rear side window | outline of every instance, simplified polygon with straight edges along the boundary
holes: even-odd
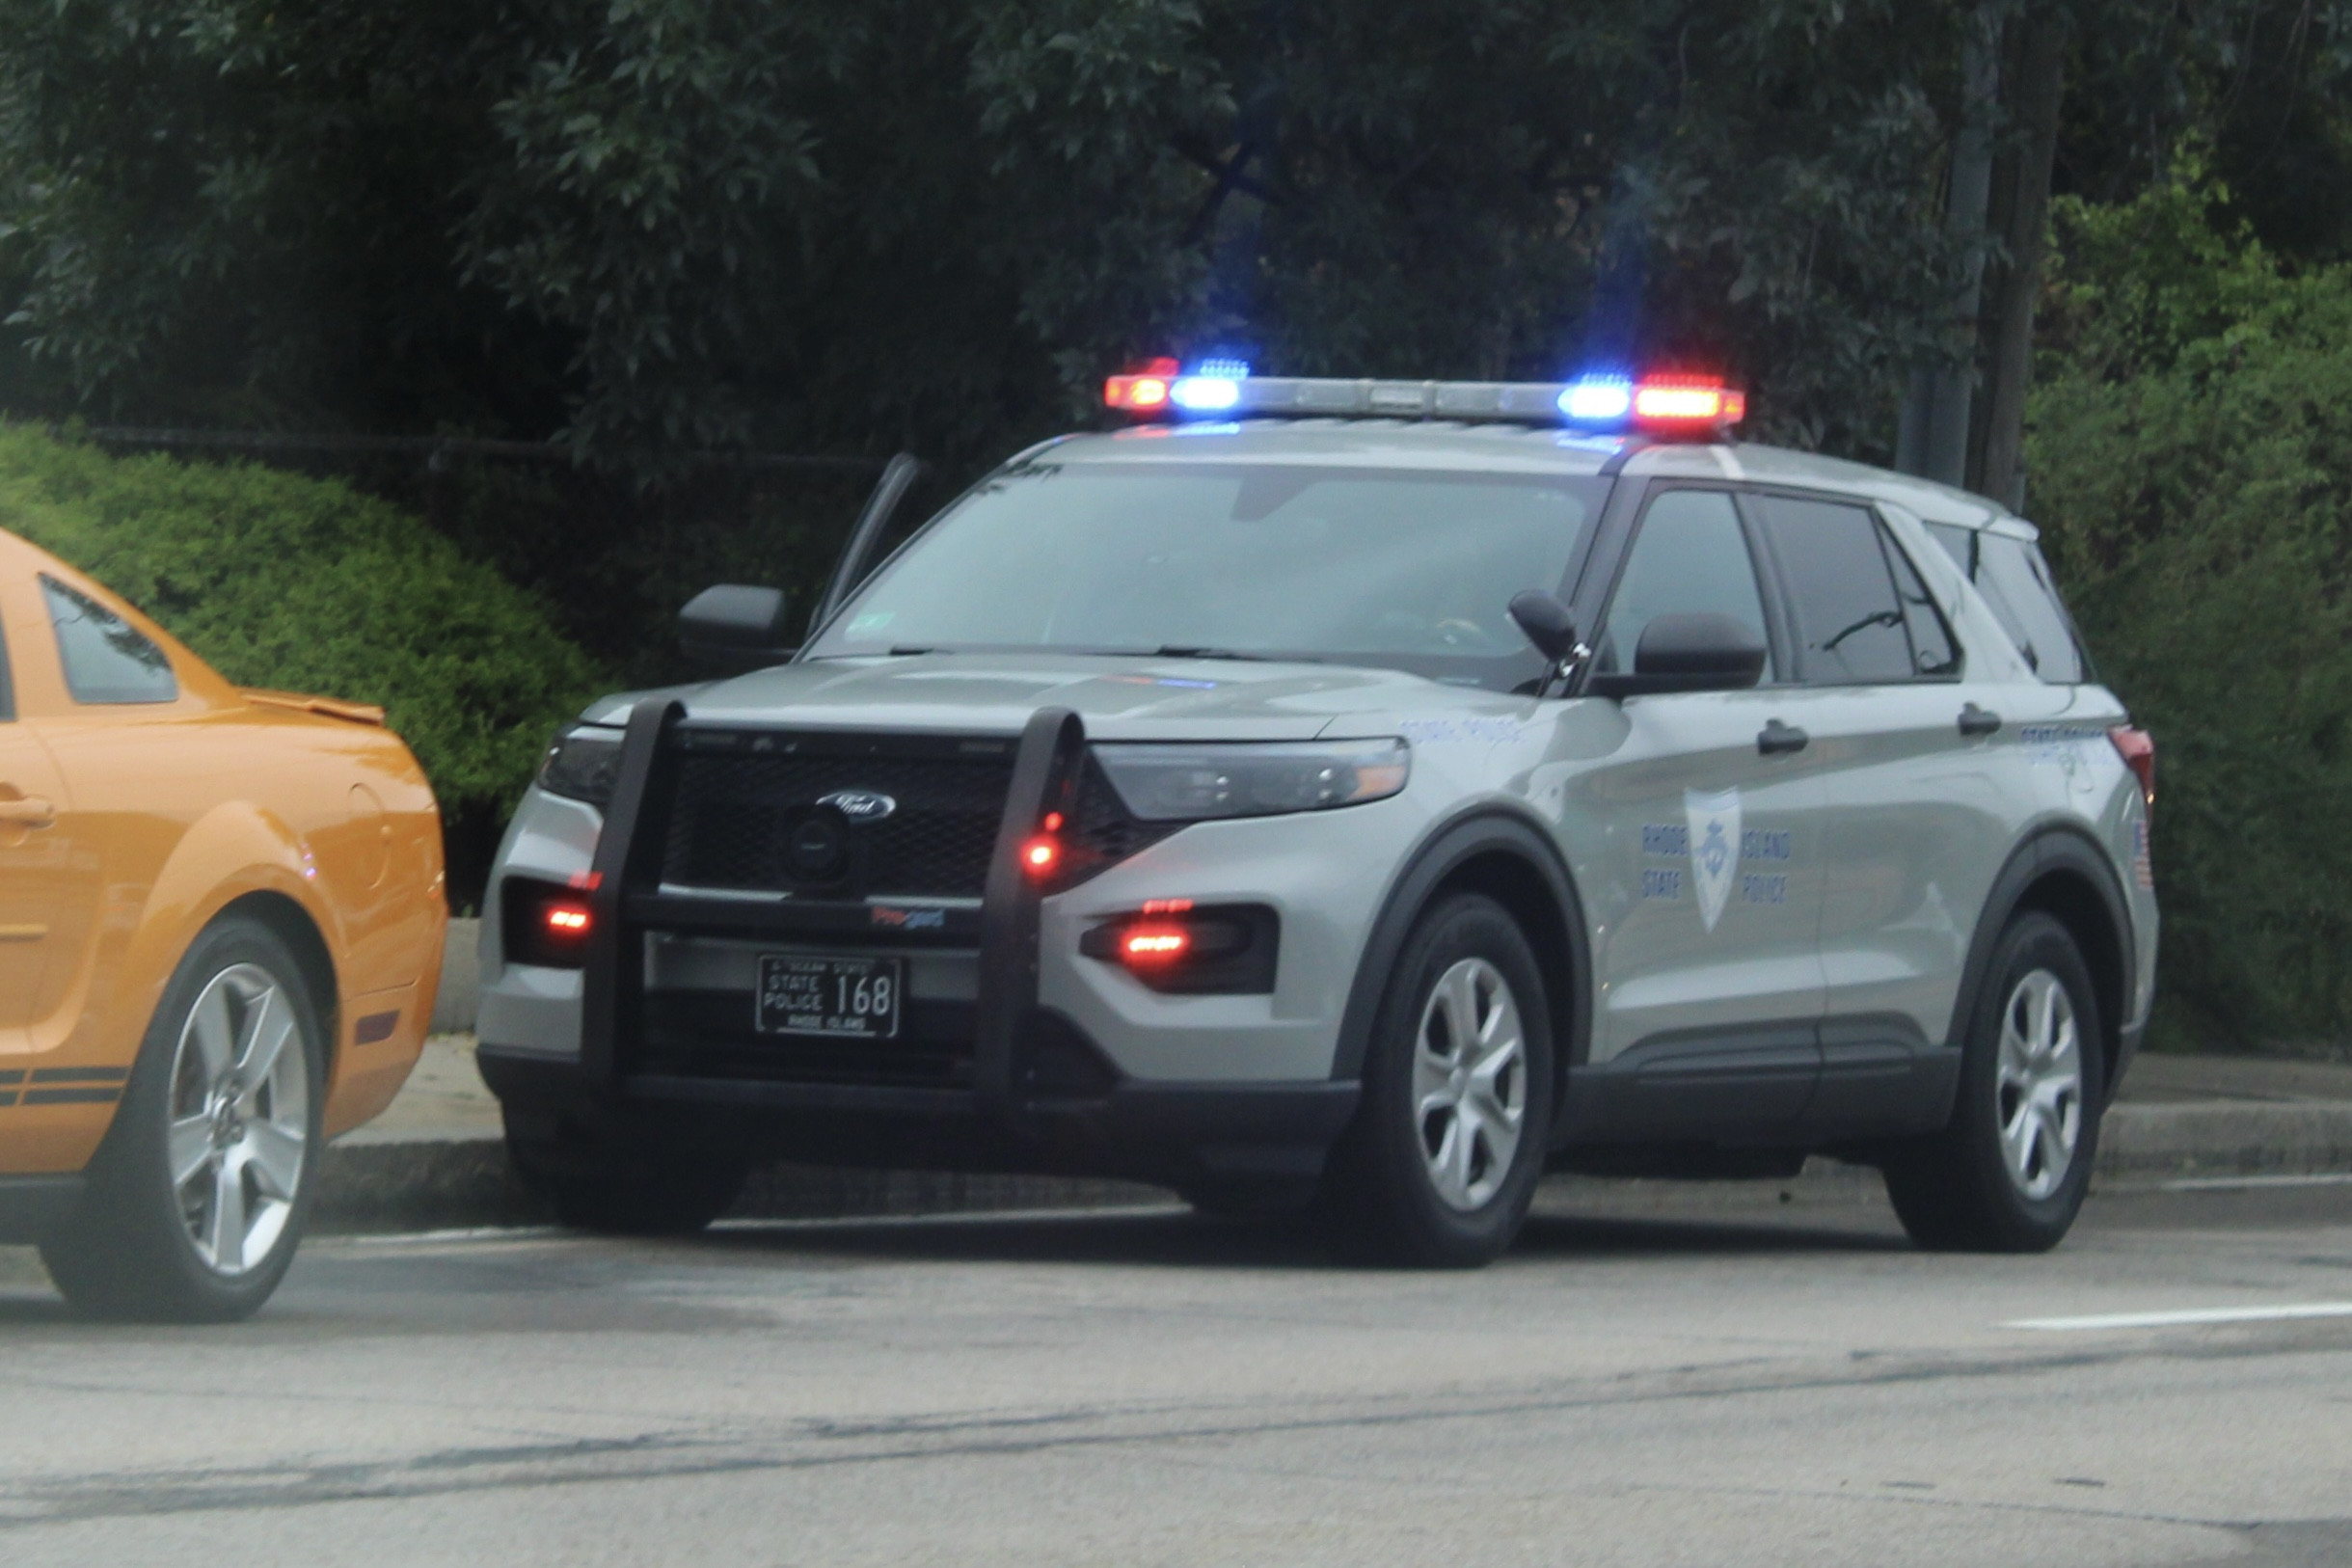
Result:
[[[1931,532],[1962,568],[2028,662],[2045,683],[2075,684],[2091,679],[2088,662],[2056,590],[2046,563],[2036,546],[2026,541],[1950,525],[1930,525]]]
[[[80,592],[44,575],[41,581],[55,632],[67,685],[73,701],[87,705],[154,704],[175,701],[178,693],[175,675],[164,650],[122,618]]]
[[[1880,538],[1892,569],[1912,646],[1916,674],[1928,678],[1954,677],[1960,673],[1960,661],[1958,646],[1917,570],[1894,541],[1882,532]]]
[[[1916,666],[1906,616],[1874,514],[1861,507],[1767,495],[1754,498],[1787,586],[1803,681],[1831,685],[1903,682],[1914,678]]]

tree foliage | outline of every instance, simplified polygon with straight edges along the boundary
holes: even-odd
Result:
[[[183,464],[165,457],[123,459],[18,426],[0,425],[0,526],[87,571],[144,609],[234,683],[314,691],[381,705],[426,770],[447,814],[497,820],[527,780],[545,738],[608,678],[553,628],[543,607],[449,545],[414,517],[342,485],[250,465]]]
[[[1557,7],[1529,0],[810,0],[755,8],[685,0],[374,6],[348,0],[0,0],[0,289],[16,338],[0,395],[20,409],[84,408],[112,416],[541,434],[559,426],[606,457],[676,446],[916,444],[962,459],[1066,421],[1111,360],[1174,343],[1234,342],[1299,372],[1554,375],[1590,349],[1705,358],[1747,373],[1782,433],[1860,451],[1884,442],[1886,387],[1928,338],[1952,256],[1933,220],[1933,182],[1958,4],[1834,0]]]
[[[2159,740],[2162,788],[2154,814],[2156,861],[2164,899],[2166,1019],[2176,1039],[2340,1038],[2352,1025],[2352,926],[2340,891],[2352,879],[2352,841],[2335,825],[2352,818],[2352,265],[2289,273],[2229,214],[2227,191],[2202,179],[2193,158],[2178,180],[2118,206],[2062,203],[2058,216],[2064,266],[2053,289],[2051,332],[2030,415],[2036,512],[2101,669]]]

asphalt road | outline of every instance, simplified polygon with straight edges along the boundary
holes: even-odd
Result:
[[[98,1328],[68,1321],[22,1253],[0,1253],[0,1563],[48,1564],[1654,1564],[2343,1565],[2352,1551],[2352,1185],[2100,1197],[2064,1250],[2046,1258],[1939,1257],[1909,1251],[1871,1185],[1827,1181],[1791,1190],[1577,1186],[1553,1191],[1514,1257],[1478,1275],[1388,1275],[1328,1265],[1297,1235],[1166,1210],[1048,1218],[739,1227],[689,1244],[624,1244],[536,1233],[315,1241],[262,1318],[226,1331]],[[2330,1307],[2338,1315],[2071,1323],[2120,1314]]]

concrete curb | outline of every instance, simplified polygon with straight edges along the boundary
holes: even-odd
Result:
[[[2166,1178],[2352,1173],[2352,1103],[2210,1103],[2117,1106],[2105,1121],[2095,1176],[2101,1186],[2142,1186]],[[463,1138],[348,1143],[327,1149],[312,1222],[321,1232],[349,1232],[529,1225],[552,1221],[547,1205],[518,1184],[497,1139]],[[1125,1205],[1166,1200],[1159,1189],[1120,1181],[1016,1176],[843,1169],[784,1164],[758,1174],[734,1212],[746,1218],[851,1218]]]
[[[2122,1104],[2110,1111],[2103,1126],[2097,1172],[2102,1178],[2127,1177],[2330,1174],[2352,1171],[2352,1102],[2249,1103],[2233,1101],[2180,1104]]]
[[[339,1233],[535,1225],[553,1222],[550,1206],[521,1185],[510,1169],[502,1142],[492,1138],[353,1143],[327,1149],[311,1224],[319,1232]],[[1166,1201],[1159,1189],[1121,1181],[1021,1176],[850,1169],[782,1164],[756,1173],[732,1213],[738,1218],[829,1219],[1112,1206]]]

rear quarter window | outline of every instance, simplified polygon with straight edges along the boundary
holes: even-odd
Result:
[[[1957,526],[1930,523],[1929,531],[1965,572],[2024,658],[2044,682],[2075,685],[2091,679],[2089,664],[2041,554],[2031,542]]]
[[[159,646],[115,613],[80,592],[45,575],[40,579],[55,631],[61,661],[69,693],[78,705],[128,705],[171,703],[179,693],[170,660]]]

